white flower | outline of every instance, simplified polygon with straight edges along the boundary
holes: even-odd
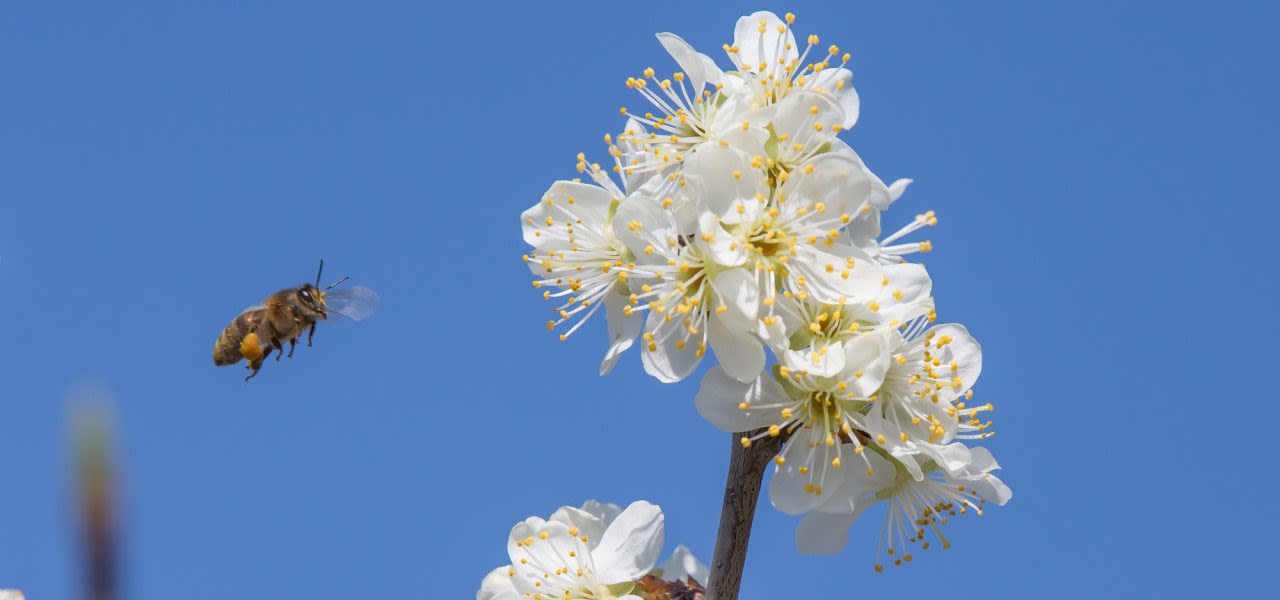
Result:
[[[601,366],[601,372],[605,373],[612,367],[618,355],[629,347],[638,331],[622,318],[621,306],[625,304],[629,257],[625,245],[618,241],[610,225],[610,216],[619,198],[609,190],[599,186],[569,181],[556,181],[540,201],[521,215],[525,241],[535,249],[523,257],[537,278],[533,283],[535,287],[555,287],[558,291],[544,290],[544,299],[564,299],[555,309],[559,318],[547,322],[548,331],[572,319],[578,319],[560,338],[567,339],[601,307],[605,307],[610,326],[611,345]]]
[[[845,67],[851,57],[847,52],[841,56],[838,46],[829,46],[826,53],[819,59],[816,51],[812,63],[804,64],[820,41],[817,35],[809,35],[804,50],[799,50],[791,27],[796,17],[789,12],[781,19],[771,12],[761,11],[740,18],[735,27],[734,44],[723,47],[738,71],[727,75],[727,86],[740,85],[750,92],[755,106],[765,106],[779,101],[799,90],[817,91],[832,97],[843,108],[844,118],[838,123],[845,129],[853,126],[859,115],[859,99],[852,85],[852,72]],[[841,62],[835,68],[830,64],[838,57]]]
[[[762,345],[753,336],[760,299],[758,285],[747,268],[721,267],[708,259],[709,247],[686,237],[669,208],[670,199],[661,202],[648,198],[638,198],[618,206],[615,231],[632,250],[642,268],[654,273],[653,279],[634,283],[626,314],[649,311],[644,327],[642,359],[647,372],[665,382],[679,381],[694,370],[710,346],[714,348],[721,362],[752,377],[765,365]]]
[[[978,421],[978,413],[993,410],[991,403],[972,407],[967,404],[973,397],[972,388],[980,373],[982,364],[981,347],[962,325],[954,324],[937,325],[919,334],[923,324],[918,322],[905,332],[890,331],[889,368],[863,423],[865,432],[918,479],[922,476],[921,460],[943,463],[954,459],[946,450],[953,439],[982,439],[990,436],[990,422]]]
[[[670,582],[686,582],[690,577],[704,587],[708,584],[709,570],[707,566],[697,559],[685,545],[678,545],[674,550],[671,556],[659,569],[661,579]]]
[[[882,334],[864,334],[836,344],[834,351],[842,354],[840,371],[829,375],[818,375],[790,369],[785,362],[775,367],[775,375],[763,374],[751,383],[744,384],[725,376],[721,369],[712,369],[704,378],[696,400],[699,413],[722,430],[733,432],[763,431],[753,436],[742,436],[744,447],[765,436],[789,435],[781,453],[774,459],[777,466],[768,493],[775,508],[790,514],[801,514],[824,502],[824,491],[839,487],[844,476],[847,458],[841,458],[841,443],[851,443],[869,470],[857,431],[864,427],[864,412],[871,403],[870,396],[878,389],[889,367],[886,336]]]
[[[659,507],[644,501],[636,501],[606,523],[609,505],[595,505],[602,509],[594,515],[590,503],[582,509],[563,507],[548,520],[531,517],[513,527],[508,544],[509,566],[496,569],[484,578],[476,600],[518,600],[524,598],[539,600],[641,600],[631,593],[634,582],[648,574],[654,567],[663,543],[663,515]]]
[[[937,538],[945,550],[951,545],[941,529],[956,515],[974,512],[981,516],[987,500],[1003,506],[1012,496],[1012,492],[1001,480],[989,472],[1000,468],[988,450],[980,447],[971,450],[962,448],[957,461],[950,469],[929,463],[923,479],[917,479],[891,460],[877,453],[868,453],[873,468],[868,475],[849,473],[841,487],[832,491],[825,503],[804,517],[797,529],[796,540],[798,549],[803,553],[828,554],[838,552],[845,544],[850,526],[865,509],[882,500],[889,505],[879,536],[875,571],[883,571],[882,556],[897,566],[914,559],[909,546],[918,545],[924,551],[930,547],[930,538]]]
[[[630,198],[640,198],[645,192],[668,193],[671,186],[652,186],[634,191],[629,195],[617,187],[598,165],[588,165],[584,156],[579,154],[578,170],[590,174],[596,184],[575,181],[556,181],[540,201],[521,215],[524,240],[535,249],[522,258],[538,278],[532,283],[536,287],[555,287],[558,291],[544,290],[543,297],[550,302],[554,298],[561,303],[553,309],[559,319],[549,320],[546,325],[549,331],[569,321],[576,321],[559,337],[563,342],[603,306],[606,310],[610,345],[600,367],[602,376],[611,370],[620,354],[632,345],[641,325],[640,319],[628,318],[624,310],[630,293],[628,283],[633,276],[640,278],[650,277],[652,273],[637,271],[631,253],[614,232],[612,220],[619,204]]]
[[[833,309],[794,336],[801,349],[781,351],[774,375],[763,374],[747,384],[727,376],[721,368],[713,369],[705,376],[695,402],[700,413],[720,429],[732,432],[762,431],[742,438],[745,446],[765,436],[790,436],[775,462],[777,467],[768,492],[775,507],[790,514],[805,513],[824,502],[823,492],[840,485],[848,460],[843,445],[853,446],[851,452],[862,460],[870,477],[875,469],[863,447],[870,444],[893,456],[909,474],[920,480],[928,463],[951,469],[968,454],[966,448],[952,440],[988,437],[989,424],[978,421],[977,414],[991,409],[990,404],[974,407],[965,405],[981,368],[980,347],[961,325],[939,325],[920,334],[928,319],[921,317],[904,326],[869,326],[867,332],[851,333],[859,321],[846,328],[844,311]]]

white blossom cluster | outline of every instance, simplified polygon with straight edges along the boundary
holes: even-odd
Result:
[[[785,437],[768,494],[774,506],[785,513],[806,515],[796,535],[803,552],[834,552],[843,547],[850,523],[867,507],[883,500],[888,507],[878,546],[876,567],[912,561],[912,547],[950,546],[940,528],[956,513],[982,513],[985,502],[1005,503],[1012,493],[991,471],[999,467],[987,450],[960,443],[992,435],[982,415],[992,405],[974,403],[972,389],[981,369],[981,347],[961,324],[937,324],[930,278],[923,265],[906,261],[908,255],[932,250],[930,242],[903,238],[938,221],[932,211],[913,217],[905,227],[882,237],[880,217],[902,195],[910,179],[886,185],[838,135],[856,123],[860,108],[846,54],[811,35],[800,45],[792,28],[795,15],[758,12],[738,19],[732,44],[722,46],[733,68],[726,71],[675,34],[657,34],[680,70],[665,76],[650,68],[625,83],[651,106],[642,111],[620,110],[626,121],[622,133],[607,137],[608,167],[578,155],[577,169],[587,180],[556,181],[537,203],[522,214],[523,237],[533,249],[524,257],[556,316],[546,324],[564,341],[603,308],[610,342],[600,369],[604,375],[637,340],[645,372],[666,383],[687,378],[709,352],[718,362],[704,377],[696,402],[699,413],[722,430],[741,433],[744,447],[766,437]]]

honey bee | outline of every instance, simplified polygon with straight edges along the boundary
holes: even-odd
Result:
[[[214,363],[218,366],[230,366],[246,358],[250,372],[245,381],[255,377],[268,356],[275,350],[277,363],[285,355],[283,345],[287,341],[289,345],[288,357],[292,357],[300,336],[307,331],[307,345],[311,347],[318,320],[326,320],[331,312],[356,320],[361,320],[373,313],[377,303],[377,295],[369,287],[351,286],[331,293],[329,291],[350,278],[343,277],[322,290],[319,286],[324,264],[321,259],[315,284],[305,283],[300,286],[279,291],[266,298],[262,305],[250,307],[238,315],[224,330],[215,344],[213,352]]]

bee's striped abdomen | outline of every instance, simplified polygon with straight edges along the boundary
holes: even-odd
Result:
[[[241,344],[244,339],[255,327],[257,311],[250,310],[239,315],[228,325],[219,337],[214,347],[213,354],[215,365],[226,366],[235,364],[244,358],[241,349]]]

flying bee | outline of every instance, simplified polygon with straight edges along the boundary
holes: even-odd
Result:
[[[351,286],[331,292],[335,287],[350,279],[345,276],[322,290],[319,286],[324,264],[321,260],[315,284],[305,283],[300,286],[279,291],[266,298],[262,305],[250,307],[237,316],[220,335],[213,350],[214,363],[218,366],[233,365],[246,358],[251,373],[245,377],[245,382],[255,376],[268,356],[275,350],[277,363],[284,354],[284,342],[289,344],[288,356],[291,358],[301,335],[307,332],[307,345],[311,347],[318,320],[326,320],[331,312],[356,320],[361,320],[373,313],[377,303],[377,294],[370,289],[360,286]]]

